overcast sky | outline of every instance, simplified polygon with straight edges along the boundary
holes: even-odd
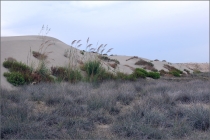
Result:
[[[104,1],[102,2],[98,1],[94,2],[86,1],[82,1],[78,2],[74,1],[65,1],[59,2],[53,1],[49,2],[39,1],[24,1],[20,2],[10,1],[1,1],[1,36],[37,35],[38,35],[43,24],[48,26],[51,30],[48,35],[56,38],[70,45],[73,40],[81,40],[83,44],[80,49],[85,49],[86,41],[89,36],[89,41],[94,47],[98,44],[108,44],[106,48],[114,48],[109,54],[125,55],[132,56],[137,56],[153,60],[155,59],[166,60],[173,63],[186,62],[198,62],[202,63],[209,62],[209,1],[131,1],[133,2],[125,1]]]

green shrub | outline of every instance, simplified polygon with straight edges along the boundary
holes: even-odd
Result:
[[[150,77],[154,79],[159,79],[160,78],[160,74],[157,72],[149,72],[148,75],[148,77]]]
[[[121,72],[117,72],[116,75],[116,79],[119,79],[126,80],[129,75]]]
[[[135,73],[133,73],[137,78],[141,77],[142,78],[146,78],[146,74],[141,71],[135,71]]]
[[[172,71],[169,73],[176,77],[180,77],[180,73],[177,71]]]
[[[19,72],[23,73],[30,72],[31,71],[30,67],[25,64],[21,62],[13,61],[4,61],[3,64],[4,67],[7,68],[12,72]]]
[[[139,71],[143,73],[147,76],[148,72],[145,70],[141,68],[136,68],[135,71]]]
[[[90,61],[84,64],[84,68],[88,75],[89,76],[93,76],[99,73],[101,69],[101,65],[99,61]]]
[[[129,80],[135,81],[137,79],[135,74],[131,74],[126,77],[128,81]]]
[[[25,81],[24,78],[22,74],[18,72],[11,72],[9,76],[7,78],[8,82],[9,82],[15,86],[22,85],[26,82]]]
[[[148,74],[149,73],[145,70],[140,68],[136,68],[134,72],[133,71],[133,76],[134,74],[136,78],[142,77],[140,78],[146,78]]]
[[[76,82],[81,80],[82,78],[82,76],[79,70],[70,70],[66,73],[68,73],[67,77],[67,81],[75,83]]]
[[[7,68],[11,68],[11,67],[13,63],[12,61],[4,61],[3,64],[4,67]]]
[[[3,75],[6,77],[9,77],[11,73],[7,72],[6,71]]]
[[[40,76],[41,74],[41,77],[45,77],[50,74],[50,73],[46,65],[46,62],[44,61],[40,61],[40,62],[36,71]]]

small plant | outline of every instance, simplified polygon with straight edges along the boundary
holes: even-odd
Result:
[[[13,61],[9,61],[7,60],[3,62],[3,66],[6,68],[8,68],[11,72],[15,71],[16,72],[26,73],[31,72],[31,71],[30,67],[29,67],[23,63],[21,62]]]
[[[9,77],[11,74],[12,73],[6,72],[2,75],[4,75],[4,77]]]
[[[160,61],[157,59],[153,60],[156,61]]]
[[[25,82],[24,78],[22,74],[18,72],[11,72],[8,76],[7,74],[7,78],[8,82],[15,86],[23,85]]]
[[[53,75],[62,79],[65,77],[67,71],[66,68],[62,67],[51,67],[51,71],[52,75]]]
[[[86,63],[85,62],[84,67],[88,75],[89,76],[93,76],[97,74],[97,72],[98,74],[101,68],[101,65],[99,61],[90,61]]]
[[[157,72],[148,72],[148,77],[150,77],[154,79],[159,79],[160,78],[160,74]]]
[[[166,60],[162,60],[162,62],[166,62]]]
[[[159,72],[161,76],[163,76],[168,73],[169,72],[167,72],[162,69],[159,71]]]
[[[116,79],[126,80],[129,79],[129,75],[121,72],[117,72],[116,75]]]
[[[47,58],[48,57],[44,54],[38,53],[40,52],[32,51],[33,56],[38,59],[43,60]]]
[[[180,73],[176,71],[173,71],[169,72],[169,73],[176,77],[180,77]]]
[[[169,70],[169,73],[177,77],[180,77],[180,74],[184,73],[180,70],[175,68],[175,67],[164,64],[164,67]]]
[[[80,54],[84,55],[84,52],[82,51],[80,51]]]
[[[136,65],[147,65],[153,67],[155,65],[153,63],[145,61],[146,60],[141,59],[134,64]]]

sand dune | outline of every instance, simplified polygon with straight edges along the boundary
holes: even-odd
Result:
[[[44,49],[46,48],[46,52],[52,52],[48,54],[48,59],[47,59],[49,62],[47,66],[50,68],[52,66],[64,66],[68,64],[69,63],[69,59],[63,56],[66,49],[71,49],[69,50],[74,51],[77,59],[84,62],[90,59],[94,59],[95,56],[96,58],[96,53],[85,53],[88,55],[82,55],[79,50],[66,44],[63,42],[55,38],[51,37],[31,36],[12,36],[10,37],[1,37],[1,87],[10,89],[14,87],[6,81],[6,79],[3,75],[4,72],[8,71],[8,70],[4,68],[2,64],[6,58],[11,57],[15,58],[18,61],[20,61],[28,65],[32,65],[32,61],[36,67],[37,66],[39,61],[32,55],[30,55],[30,50],[33,51],[39,51],[40,47],[42,43],[48,41],[44,46],[43,50]],[[156,69],[159,70],[164,69],[162,70],[168,71],[167,69],[163,67],[165,63],[166,64],[170,64],[168,62],[156,61],[152,61],[148,59],[139,57],[131,59],[130,58],[134,56],[122,56],[118,55],[116,56],[107,56],[111,59],[115,59],[119,61],[120,63],[117,67],[116,69],[122,72],[130,74],[133,72],[132,68],[143,68],[143,66],[139,65],[135,65],[135,63],[141,59],[145,60],[149,62],[151,61]],[[184,64],[180,64],[176,63],[178,64],[171,64],[171,66],[173,66],[178,69],[182,70],[186,69],[192,72],[192,68],[188,65]],[[109,62],[105,62],[104,60],[104,66],[107,67]],[[75,59],[75,63],[78,67],[79,65],[76,61]],[[112,68],[108,68],[113,71],[114,69]]]

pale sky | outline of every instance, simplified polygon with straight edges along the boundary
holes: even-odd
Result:
[[[89,43],[93,44],[93,47],[102,44],[108,44],[106,48],[114,48],[109,54],[125,55],[130,56],[137,56],[153,60],[155,59],[166,60],[173,63],[194,62],[204,63],[209,62],[209,1],[93,1],[63,1],[59,2],[55,1],[1,1],[1,36],[11,36],[34,35],[38,35],[43,25],[47,25],[51,30],[48,35],[56,38],[65,43],[70,45],[73,40],[82,40],[81,43],[83,44],[80,48],[81,50],[85,49],[87,37],[89,37]]]

